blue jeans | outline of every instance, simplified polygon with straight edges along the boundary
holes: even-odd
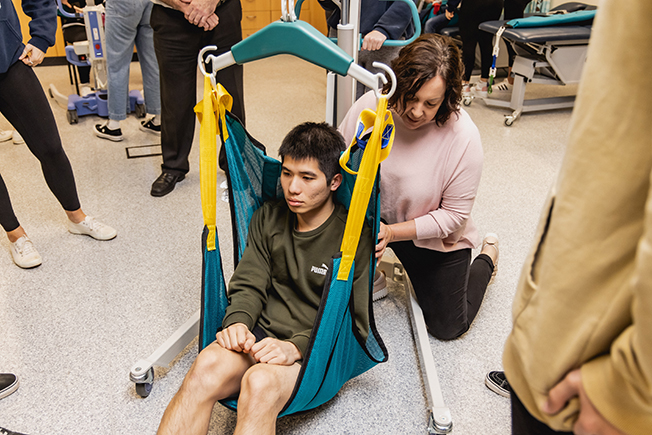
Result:
[[[452,20],[448,20],[444,12],[431,18],[427,20],[424,29],[423,33],[439,33],[443,28],[456,25],[458,20],[458,14],[456,13]]]
[[[106,5],[106,17],[105,28],[108,78],[108,103],[109,119],[114,120],[125,120],[128,104],[129,80],[129,70],[135,43],[142,72],[145,102],[147,113],[159,115],[161,111],[159,76],[159,70],[153,43],[153,31],[150,25],[150,17],[153,4],[148,0],[107,0]]]

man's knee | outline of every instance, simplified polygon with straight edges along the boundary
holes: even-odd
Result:
[[[242,378],[241,387],[241,391],[247,391],[249,397],[257,402],[275,402],[280,397],[282,388],[279,381],[268,368],[267,364],[256,364],[249,369]]]
[[[196,392],[201,392],[210,393],[219,389],[220,385],[223,381],[224,373],[221,366],[224,361],[224,353],[227,351],[217,345],[210,345],[200,352],[190,371],[188,373],[184,382],[186,386]]]

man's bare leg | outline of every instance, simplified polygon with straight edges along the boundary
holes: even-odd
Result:
[[[240,383],[245,373],[256,361],[248,354],[240,353],[225,349],[216,343],[212,343],[200,353],[187,374],[177,394],[173,397],[164,414],[157,433],[163,435],[181,434],[196,435],[207,433],[213,407],[218,400],[226,398],[235,394],[240,390]]]
[[[234,435],[246,435],[250,434],[263,435],[275,435],[277,417],[290,397],[294,388],[301,366],[297,363],[287,366],[261,363],[250,368],[242,378],[240,395],[238,402],[237,424]]]

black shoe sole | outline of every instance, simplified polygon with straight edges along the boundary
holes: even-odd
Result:
[[[166,195],[173,191],[177,183],[178,183],[185,179],[185,175],[181,175],[177,177],[177,178],[174,182],[169,185],[166,189],[162,190],[154,190],[154,187],[152,187],[150,194],[155,197],[161,197]]]

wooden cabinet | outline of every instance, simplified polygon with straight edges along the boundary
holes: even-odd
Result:
[[[243,12],[242,24],[243,38],[249,36],[274,21],[279,20],[282,14],[281,9],[281,0],[241,0]],[[302,4],[300,19],[309,23],[325,35],[327,32],[327,28],[324,11],[316,0],[305,0]]]

